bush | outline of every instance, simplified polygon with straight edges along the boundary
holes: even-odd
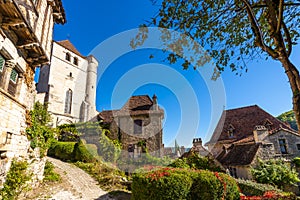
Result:
[[[167,166],[177,168],[189,169],[190,167],[187,163],[186,158],[182,158],[184,159],[176,159],[176,160]]]
[[[76,143],[74,142],[61,142],[55,141],[54,143],[53,141],[48,151],[48,156],[54,157],[64,161],[73,161],[73,155],[74,147]]]
[[[188,176],[188,171],[181,171],[177,170],[171,171],[164,168],[162,169],[146,173],[135,174],[133,177],[132,188],[132,199],[136,200],[153,199],[157,200],[172,199],[186,199],[188,195],[193,182],[191,176]]]
[[[77,162],[75,161],[89,162],[93,162],[95,159],[93,155],[88,151],[85,145],[82,141],[77,142],[61,142],[55,141],[57,142],[52,142],[52,143],[48,151],[48,155],[65,161],[70,161]]]
[[[60,175],[58,173],[54,172],[54,166],[51,162],[47,161],[46,161],[44,169],[44,181],[49,181],[53,182],[60,181],[61,179]]]
[[[278,189],[278,188],[268,184],[264,184],[258,183],[248,180],[237,179],[237,184],[238,182],[239,187],[241,190],[241,192],[247,196],[262,196],[265,192],[270,191],[282,192],[282,190]]]
[[[6,177],[6,180],[0,192],[2,199],[3,200],[9,200],[16,199],[17,197],[21,192],[24,188],[27,181],[29,181],[31,176],[27,173],[28,163],[25,161],[19,161],[13,160],[10,168]]]
[[[76,161],[89,162],[93,162],[95,159],[92,154],[88,151],[84,143],[81,140],[74,145],[73,156],[73,160]]]
[[[133,176],[132,189],[132,196],[134,200],[153,199],[186,199],[190,200],[197,199],[210,200],[225,199],[232,200],[239,199],[239,192],[238,187],[234,179],[224,174],[220,173],[215,173],[205,170],[192,171],[187,169],[165,168],[161,168],[156,170],[144,173],[138,173]]]
[[[295,157],[292,162],[294,163],[296,167],[300,167],[300,157]]]
[[[290,164],[285,162],[282,160],[276,160],[273,159],[265,161],[259,160],[258,166],[257,167],[252,169],[251,172],[254,179],[256,182],[261,183],[270,184],[278,187],[283,190],[284,186],[293,185],[300,181],[298,177],[298,173],[294,170],[296,169],[291,169],[291,168]]]

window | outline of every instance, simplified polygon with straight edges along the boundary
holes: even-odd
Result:
[[[142,120],[134,120],[134,134],[142,134]]]
[[[300,144],[296,144],[297,146],[297,150],[299,150],[300,152]]]
[[[67,114],[71,114],[72,102],[72,90],[70,89],[66,92],[65,103],[65,108],[64,112]]]
[[[279,139],[279,144],[281,153],[283,154],[287,154],[288,152],[287,151],[287,147],[286,140],[284,139]]]
[[[5,59],[0,55],[0,72],[2,72],[4,68],[5,63]]]
[[[72,77],[72,72],[70,72],[69,75],[69,77]]]
[[[11,75],[10,76],[10,80],[14,83],[18,82],[17,81],[18,75],[18,71],[17,73],[16,69],[12,69]]]
[[[65,59],[68,61],[71,61],[71,57],[70,53],[66,53]]]
[[[78,65],[78,58],[76,57],[74,57],[73,64]]]
[[[231,176],[235,178],[237,178],[237,172],[236,168],[232,167],[229,167],[229,171]]]
[[[230,124],[228,130],[228,134],[229,138],[233,138],[234,137],[234,133],[235,129],[233,125]]]

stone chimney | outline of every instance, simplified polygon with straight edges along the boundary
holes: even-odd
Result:
[[[153,104],[152,110],[153,109],[154,110],[158,110],[157,98],[158,97],[154,94],[152,98]]]
[[[262,142],[263,139],[268,135],[268,131],[266,127],[261,125],[259,125],[255,127],[253,131],[254,142],[255,141],[257,143]]]
[[[202,147],[202,139],[200,138],[194,138],[193,141],[193,146],[196,147]]]

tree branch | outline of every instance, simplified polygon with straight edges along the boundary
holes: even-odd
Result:
[[[286,37],[288,48],[286,52],[288,57],[291,55],[292,49],[292,42],[291,38],[290,33],[285,23],[282,23],[282,28],[283,26],[284,33]]]
[[[271,48],[265,45],[262,34],[255,16],[252,10],[252,8],[248,1],[247,0],[243,0],[244,3],[246,7],[246,12],[247,10],[249,20],[256,39],[256,45],[258,45],[260,47],[271,56],[275,59],[278,57],[278,54]]]
[[[278,20],[277,24],[276,33],[277,35],[280,31],[282,22],[283,14],[283,8],[284,0],[279,0],[279,6],[278,11],[279,9],[278,13],[278,17],[277,21]]]

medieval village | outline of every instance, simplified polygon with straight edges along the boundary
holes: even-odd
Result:
[[[112,101],[112,97],[107,93],[98,95],[98,85],[112,83],[106,80],[115,78],[114,72],[103,82],[99,82],[99,76],[103,74],[105,61],[100,55],[112,55],[123,47],[111,45],[111,51],[92,54],[81,53],[78,47],[72,43],[73,38],[67,36],[62,40],[55,40],[56,28],[67,26],[69,19],[73,24],[70,3],[62,0],[0,0],[0,117],[0,196],[2,200],[21,199],[55,199],[59,200],[74,199],[124,200],[171,199],[207,200],[268,199],[298,199],[300,195],[300,136],[298,128],[300,117],[300,79],[298,68],[292,64],[290,57],[292,47],[299,37],[299,1],[291,1],[256,1],[226,2],[222,3],[176,0],[149,1],[151,5],[157,5],[159,10],[149,23],[149,27],[154,26],[182,31],[205,47],[212,57],[198,63],[214,61],[218,77],[227,65],[234,72],[238,70],[238,64],[242,59],[245,64],[246,57],[236,57],[236,51],[243,55],[250,55],[247,48],[256,52],[258,48],[275,60],[280,62],[285,71],[292,94],[293,111],[285,110],[283,114],[276,116],[261,104],[255,102],[251,104],[239,103],[229,109],[224,105],[212,131],[207,138],[195,131],[187,144],[173,136],[171,146],[167,141],[169,116],[178,112],[175,107],[171,112],[167,112],[164,96],[158,91],[150,90],[139,94],[133,93],[126,99],[122,99],[123,104],[106,110],[99,100],[104,97]],[[181,56],[181,49],[188,48],[184,39],[180,38],[180,47],[176,41],[166,49],[161,49],[167,56],[166,60],[171,64],[187,57]],[[135,50],[147,40],[149,30],[140,28],[136,38],[136,42],[126,41]],[[183,69],[189,68],[193,61],[183,61]],[[269,99],[275,104],[290,104],[276,99]],[[201,48],[196,45],[191,48],[199,54]],[[227,24],[227,13],[238,13],[232,16]],[[160,40],[171,41],[165,34]],[[230,57],[236,58],[236,64],[230,62]],[[129,88],[130,82],[126,83],[123,90]],[[217,42],[222,47],[215,51]],[[205,24],[209,24],[211,28],[203,28]],[[139,73],[140,77],[151,75]],[[238,50],[228,51],[235,46]],[[201,117],[210,119],[210,115]],[[250,28],[245,30],[242,25]],[[223,20],[225,25],[220,25]],[[200,28],[195,27],[199,23]],[[161,72],[157,70],[153,74]],[[88,17],[83,20],[89,21]]]

